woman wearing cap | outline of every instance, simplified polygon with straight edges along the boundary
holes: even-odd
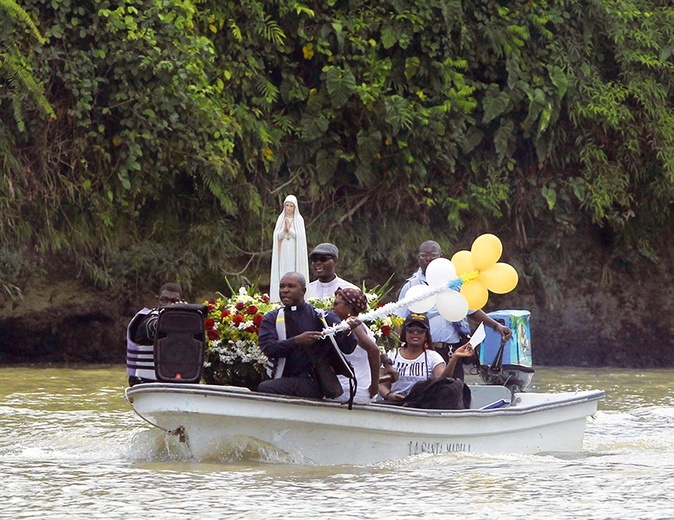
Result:
[[[448,365],[444,361],[442,356],[431,348],[432,340],[430,333],[428,319],[425,315],[412,313],[406,319],[403,325],[400,338],[403,345],[395,352],[391,361],[399,376],[397,382],[384,381],[379,386],[379,395],[385,400],[391,402],[401,402],[416,383],[429,379],[444,377],[451,377],[459,357],[468,357],[473,355],[473,349],[468,343],[456,349]]]
[[[308,281],[309,275],[306,235],[303,218],[299,210],[297,198],[293,195],[289,195],[284,199],[283,209],[277,220],[272,239],[273,244],[270,280],[270,298],[272,302],[280,302],[279,287],[280,280],[287,272],[300,272]]]
[[[357,390],[353,402],[357,404],[367,404],[377,395],[379,374],[380,354],[375,342],[373,333],[359,320],[354,317],[367,310],[367,300],[365,294],[360,289],[346,288],[338,288],[335,292],[333,311],[341,320],[347,320],[358,342],[354,352],[345,355],[353,367],[356,376]],[[336,401],[343,402],[348,401],[350,393],[348,377],[338,376],[344,392]]]

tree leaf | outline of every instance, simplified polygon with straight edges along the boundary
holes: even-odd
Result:
[[[331,66],[326,68],[326,86],[334,107],[339,108],[346,104],[350,97],[355,91],[356,84],[354,76],[348,68],[344,69],[337,67]]]
[[[494,137],[495,148],[499,158],[499,162],[501,164],[506,155],[509,155],[509,150],[514,134],[514,123],[510,120],[503,120]]]
[[[569,81],[561,68],[557,66],[549,67],[549,76],[552,82],[557,88],[557,95],[559,99],[563,98],[567,90]]]
[[[486,93],[483,102],[483,123],[487,123],[506,112],[509,102],[509,95],[505,92],[499,92],[497,88],[490,88]]]

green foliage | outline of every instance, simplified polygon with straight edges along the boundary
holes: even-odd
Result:
[[[32,260],[25,250],[14,249],[7,246],[0,246],[0,302],[7,298],[14,300],[23,299],[23,292],[22,288],[31,277],[41,273],[40,266]]]
[[[97,283],[108,285],[133,272],[134,246],[148,242],[160,250],[177,251],[174,275],[180,277],[182,262],[198,251],[201,268],[228,258],[235,230],[222,225],[231,223],[238,212],[257,213],[260,201],[233,158],[231,135],[235,123],[219,96],[221,88],[213,80],[213,49],[209,40],[199,33],[195,18],[196,8],[191,2],[129,1],[74,5],[66,0],[37,0],[29,5],[38,10],[48,45],[33,49],[36,70],[47,83],[58,120],[54,123],[38,116],[26,122],[26,131],[11,149],[11,162],[0,197],[9,217],[0,222],[0,241],[13,240],[18,228],[22,242],[33,243],[40,254],[56,253],[69,258]],[[187,229],[208,223],[216,238],[203,242],[203,233],[186,233]],[[126,266],[113,266],[110,259],[127,257]],[[184,282],[188,284],[195,271],[191,266]],[[22,227],[21,220],[33,224],[28,228]]]
[[[120,286],[131,292],[170,276],[190,285],[205,271],[250,279],[268,271],[271,231],[285,194],[297,194],[311,243],[332,240],[344,251],[342,268],[358,279],[373,271],[406,273],[419,242],[430,237],[458,249],[484,231],[518,235],[523,254],[557,249],[564,238],[590,225],[605,230],[614,255],[625,249],[654,260],[674,207],[673,8],[655,0],[533,2],[388,0],[381,2],[335,0],[319,5],[292,1],[97,0],[76,5],[68,0],[25,0],[23,7],[41,26],[45,44],[10,0],[0,0],[9,17],[0,22],[0,53],[5,70],[31,71],[34,84],[13,71],[14,88],[0,90],[0,242],[28,245],[40,255],[58,254],[99,284]],[[51,122],[48,110],[16,111],[43,83],[57,119]],[[13,43],[22,21],[27,32]]]
[[[26,103],[26,97],[30,97],[37,107],[50,116],[54,117],[53,109],[45,97],[42,87],[33,76],[32,66],[27,56],[22,53],[21,47],[23,36],[20,29],[24,28],[26,33],[35,40],[42,44],[44,40],[37,27],[26,11],[12,0],[0,0],[0,12],[7,13],[0,20],[0,102],[4,96],[11,100],[14,119],[19,131],[23,131],[25,127],[23,112],[23,107]]]

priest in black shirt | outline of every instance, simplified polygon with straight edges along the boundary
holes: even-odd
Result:
[[[323,313],[328,326],[338,324],[340,320],[332,311],[320,311],[304,301],[306,290],[306,280],[301,273],[291,272],[284,275],[280,282],[280,298],[284,308],[271,311],[265,315],[259,330],[259,344],[262,351],[275,365],[275,378],[262,382],[258,387],[259,392],[303,397],[320,398],[324,397],[323,392],[314,375],[313,368],[314,361],[321,356],[327,356],[332,346],[329,338],[321,339],[321,331],[325,326],[319,313]],[[335,340],[340,350],[347,354],[352,353],[358,343],[351,330],[335,334]]]

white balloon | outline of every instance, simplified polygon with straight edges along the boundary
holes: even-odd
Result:
[[[462,320],[467,315],[469,308],[468,302],[464,296],[458,292],[453,290],[447,290],[437,294],[436,299],[436,305],[439,312],[446,320],[454,322]]]
[[[435,295],[431,295],[431,296],[412,303],[408,305],[409,311],[416,313],[424,313],[430,310],[435,304]],[[410,287],[405,294],[404,299],[417,298],[430,291],[431,287],[421,284]]]
[[[438,287],[446,284],[451,280],[456,277],[456,270],[454,265],[448,258],[437,258],[428,264],[425,275],[428,283],[431,287]]]

